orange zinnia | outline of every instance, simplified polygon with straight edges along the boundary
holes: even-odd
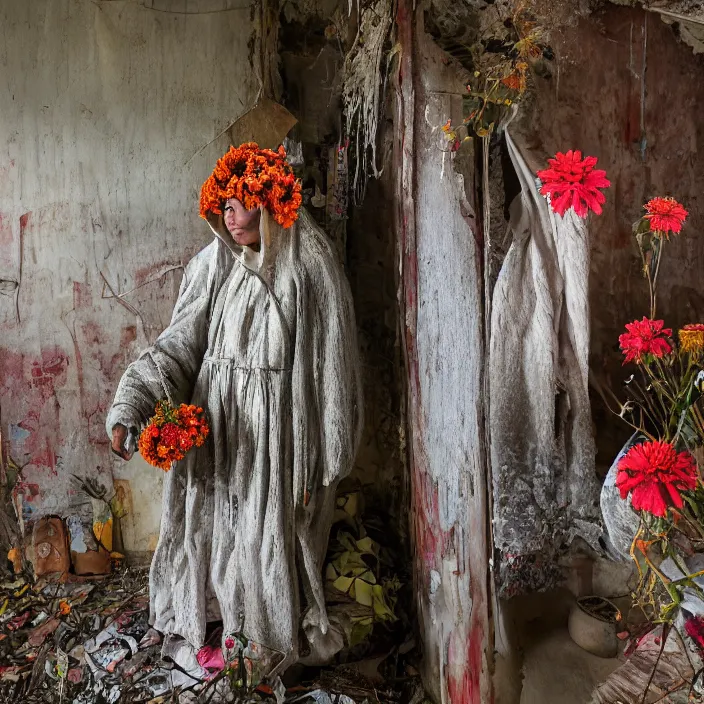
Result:
[[[687,352],[698,358],[704,351],[704,324],[687,324],[678,333],[680,344],[682,351]]]

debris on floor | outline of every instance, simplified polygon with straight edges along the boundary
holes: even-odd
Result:
[[[685,704],[689,702],[701,701],[701,672],[696,673],[693,664],[693,653],[688,651],[687,644],[674,628],[660,626],[636,639],[631,648],[626,649],[627,660],[603,683],[596,688],[590,704],[610,704],[615,701],[624,704],[652,704],[656,702],[663,704]]]
[[[75,576],[58,583],[39,578],[33,585],[21,575],[0,584],[0,702],[97,704],[136,703],[251,701],[329,704],[397,703],[411,701],[419,686],[417,677],[407,676],[381,684],[368,682],[360,670],[350,665],[316,671],[310,681],[287,690],[280,682],[277,691],[264,687],[246,696],[236,696],[231,689],[219,647],[207,646],[199,652],[195,667],[203,678],[163,657],[161,640],[148,624],[149,601],[147,569],[126,568],[107,576],[90,578]],[[213,640],[221,636],[216,631]]]

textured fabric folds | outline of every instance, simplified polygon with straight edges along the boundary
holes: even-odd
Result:
[[[108,434],[116,423],[141,429],[153,413],[156,401],[167,396],[176,403],[189,401],[205,408],[212,432],[204,447],[194,449],[166,475],[164,487],[161,532],[150,574],[152,622],[159,632],[184,637],[195,649],[203,645],[207,621],[222,617],[225,636],[239,632],[270,653],[279,671],[299,658],[298,634],[305,614],[306,631],[317,644],[337,641],[324,638],[328,628],[322,580],[323,562],[334,511],[335,486],[352,468],[360,436],[362,417],[361,379],[353,309],[347,280],[324,234],[302,208],[297,224],[284,231],[262,210],[260,252],[236,245],[219,218],[210,221],[217,239],[197,255],[187,267],[171,323],[154,344],[124,372],[106,423]]]

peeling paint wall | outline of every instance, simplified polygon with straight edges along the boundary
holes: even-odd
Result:
[[[259,85],[249,59],[252,26],[249,7],[226,0],[191,0],[186,3],[71,0],[29,0],[3,3],[0,16],[3,38],[0,48],[0,418],[7,451],[23,468],[21,489],[27,519],[46,512],[64,513],[75,498],[69,475],[90,476],[109,486],[114,474],[132,506],[124,530],[127,549],[143,551],[153,548],[160,510],[161,473],[137,458],[127,465],[111,456],[103,420],[122,371],[167,325],[186,261],[211,239],[208,228],[197,216],[198,188],[228,144],[223,130],[253,104]]]
[[[401,136],[397,150],[400,208],[398,215],[403,281],[404,328],[407,359],[413,525],[417,608],[424,653],[423,680],[437,702],[478,704],[491,701],[491,637],[489,619],[486,464],[483,440],[483,303],[482,244],[472,204],[465,195],[475,187],[456,173],[439,126],[449,118],[460,118],[463,82],[423,30],[416,12],[414,32],[410,7],[401,2],[398,19],[402,50],[399,107],[396,123]]]
[[[627,375],[617,341],[627,322],[648,314],[648,293],[631,227],[641,214],[644,202],[657,195],[672,195],[682,202],[690,213],[682,235],[669,242],[659,277],[658,314],[674,330],[684,324],[704,320],[704,288],[700,277],[704,261],[704,164],[699,153],[704,137],[701,107],[704,96],[704,57],[679,40],[674,28],[664,23],[658,14],[637,9],[609,6],[552,36],[557,59],[551,76],[535,78],[536,100],[522,111],[512,129],[535,168],[542,168],[548,155],[572,148],[597,156],[612,183],[602,215],[590,220],[591,257],[590,302],[592,329],[590,363],[592,377],[603,386],[618,391]],[[592,392],[592,409],[597,441],[597,468],[603,476],[630,433],[629,428],[606,409],[598,393]]]

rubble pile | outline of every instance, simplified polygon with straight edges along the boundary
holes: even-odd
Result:
[[[360,671],[344,667],[319,671],[309,683],[274,692],[265,685],[254,691],[234,689],[231,675],[215,657],[205,658],[218,650],[221,632],[215,628],[197,660],[206,667],[207,678],[185,670],[164,656],[159,637],[149,626],[148,570],[144,568],[124,568],[102,577],[82,577],[68,574],[62,581],[39,578],[33,583],[21,574],[0,583],[0,703],[21,702],[25,704],[87,704],[193,702],[313,702],[317,704],[353,704],[409,701],[408,686],[415,690],[415,683],[406,677],[402,689],[390,683],[371,684]]]

